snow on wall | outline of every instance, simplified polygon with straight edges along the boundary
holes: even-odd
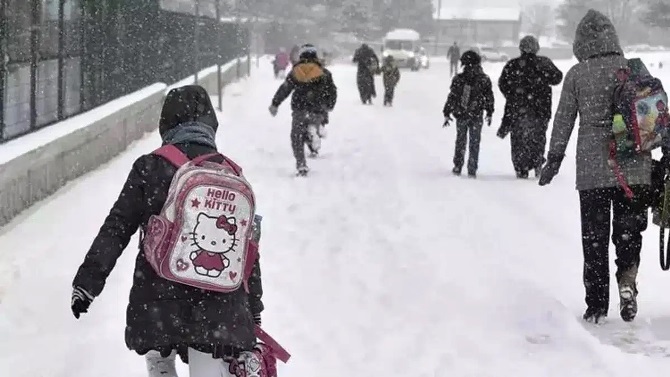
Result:
[[[161,83],[157,83],[151,86],[117,99],[106,104],[32,134],[27,135],[0,146],[0,226],[5,224],[14,217],[38,201],[47,197],[63,186],[69,181],[95,169],[125,150],[130,144],[156,129],[168,85]],[[218,83],[216,66],[200,71],[198,83],[215,95]],[[221,81],[224,85],[235,81],[239,75],[246,75],[247,69],[242,69],[238,72],[236,60],[222,67]],[[193,83],[193,76],[176,83],[183,86]]]

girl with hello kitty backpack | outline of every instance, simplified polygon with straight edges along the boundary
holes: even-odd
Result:
[[[94,298],[100,294],[113,267],[135,232],[140,228],[141,240],[128,306],[125,337],[127,348],[146,356],[150,375],[175,377],[173,357],[177,354],[188,364],[190,377],[276,377],[276,358],[286,362],[290,355],[259,327],[263,305],[258,247],[261,217],[255,214],[255,201],[251,187],[242,174],[241,168],[229,159],[218,153],[215,138],[218,122],[207,92],[201,86],[187,86],[170,90],[165,100],[159,124],[163,147],[136,160],[117,200],[103,224],[73,281],[72,310],[76,318],[87,311]]]

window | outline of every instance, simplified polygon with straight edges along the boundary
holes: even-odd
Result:
[[[41,18],[39,24],[39,59],[53,59],[58,56],[59,38],[59,27],[58,23],[59,13],[59,0],[41,0],[41,13],[40,11]]]
[[[38,127],[57,120],[58,112],[58,61],[54,59],[40,62],[38,65],[36,80],[36,110],[37,114],[36,125]]]
[[[3,138],[10,138],[20,134],[27,133],[30,129],[30,69],[29,64],[9,64],[7,74],[4,101],[4,126]]]
[[[29,62],[31,55],[31,34],[32,14],[31,1],[27,0],[8,0],[6,7],[7,31],[7,51],[10,62]]]
[[[80,109],[80,90],[81,86],[80,79],[80,58],[65,59],[64,66],[64,75],[63,79],[64,95],[64,108],[63,113],[65,116],[69,116],[78,113]]]
[[[78,56],[81,54],[80,37],[80,28],[79,21],[81,17],[80,8],[80,0],[65,0],[64,7],[64,53],[66,57]]]
[[[396,50],[403,50],[412,51],[413,49],[413,43],[414,42],[410,41],[409,41],[388,40],[385,44],[385,48],[387,49]]]

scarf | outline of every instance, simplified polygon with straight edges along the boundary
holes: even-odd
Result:
[[[167,131],[163,135],[163,145],[174,144],[193,143],[211,147],[212,149],[217,149],[215,138],[215,132],[213,128],[206,124],[200,122],[192,121],[190,122],[183,123]]]

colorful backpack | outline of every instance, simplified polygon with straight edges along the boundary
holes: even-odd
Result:
[[[161,213],[150,217],[142,243],[145,256],[158,275],[168,280],[203,289],[221,292],[234,292],[242,286],[248,289],[246,284],[258,255],[258,244],[253,241],[253,228],[255,221],[255,198],[252,188],[242,174],[241,168],[229,159],[217,153],[205,155],[191,160],[175,146],[167,145],[152,153],[164,158],[178,168],[169,187],[168,196]],[[223,162],[219,163],[209,161],[216,157]]]
[[[610,147],[610,163],[620,184],[627,196],[632,198],[633,194],[624,177],[619,164],[623,159],[630,158],[642,153],[646,153],[662,146],[669,146],[668,141],[670,122],[670,116],[668,112],[668,97],[660,80],[651,75],[639,58],[628,60],[628,67],[617,72],[619,84],[615,89],[613,98],[614,114],[612,125],[613,136]]]

